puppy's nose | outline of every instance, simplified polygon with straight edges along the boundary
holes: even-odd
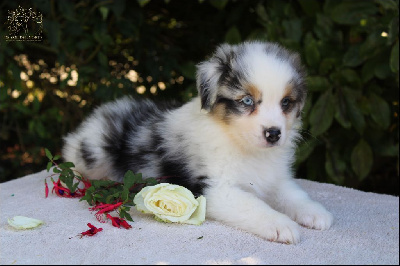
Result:
[[[264,132],[266,140],[270,143],[273,144],[279,140],[281,136],[281,132],[279,128],[273,127],[266,129]]]

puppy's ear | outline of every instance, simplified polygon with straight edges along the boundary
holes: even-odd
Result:
[[[291,53],[290,58],[289,58],[292,65],[295,69],[297,73],[296,81],[297,85],[296,86],[296,90],[298,105],[298,110],[296,116],[296,117],[300,117],[302,111],[304,107],[307,95],[307,89],[305,80],[306,78],[306,72],[305,68],[302,63],[300,55],[297,53]]]
[[[218,47],[216,51],[210,59],[206,61],[202,62],[197,65],[196,82],[198,92],[201,99],[201,108],[207,111],[211,111],[217,99],[218,89],[220,85],[221,76],[226,69],[230,68],[231,62],[230,62],[233,52],[233,47],[227,44],[223,44]]]

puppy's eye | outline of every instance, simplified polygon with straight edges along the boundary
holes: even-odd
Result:
[[[284,111],[288,110],[290,107],[292,103],[292,100],[288,97],[286,97],[282,99],[281,102],[281,106],[283,110]]]
[[[248,106],[252,106],[254,103],[254,102],[251,96],[246,96],[239,101],[246,105]]]
[[[287,97],[286,97],[284,98],[283,98],[281,102],[282,106],[285,106],[289,105],[290,101],[291,100]]]

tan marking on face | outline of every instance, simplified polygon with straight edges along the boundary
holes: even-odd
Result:
[[[254,101],[255,107],[255,108],[251,113],[250,115],[254,116],[258,114],[258,108],[260,101],[261,103],[262,97],[262,92],[257,88],[258,87],[252,84],[248,84],[250,85],[245,85],[244,87],[247,91],[252,97]]]
[[[257,103],[262,99],[262,93],[255,85],[251,84],[250,84],[246,86],[245,87],[250,94],[253,98],[256,104]]]
[[[285,97],[289,97],[293,98],[293,93],[294,85],[291,81],[290,83],[288,83],[284,90],[284,94],[282,98],[283,99]]]
[[[215,118],[220,122],[227,123],[229,123],[229,121],[226,116],[226,105],[221,103],[217,104],[216,105],[213,109],[212,108],[211,115]]]

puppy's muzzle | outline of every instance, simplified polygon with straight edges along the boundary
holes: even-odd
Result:
[[[268,143],[274,144],[279,140],[281,136],[281,132],[279,128],[275,127],[271,127],[264,130],[264,135]]]

